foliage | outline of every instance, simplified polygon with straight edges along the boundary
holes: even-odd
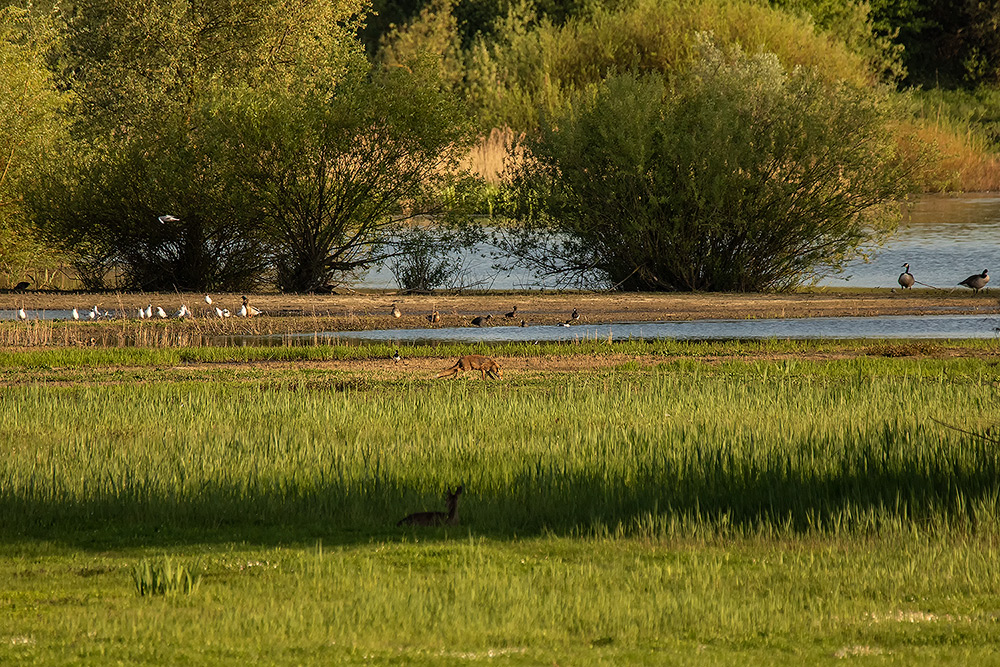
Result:
[[[472,107],[481,110],[482,124],[488,127],[510,126],[520,130],[537,127],[541,115],[554,115],[572,95],[600,82],[611,73],[661,73],[669,78],[685,70],[699,53],[695,35],[700,31],[711,32],[720,45],[738,44],[752,53],[759,50],[774,52],[787,67],[808,66],[827,81],[846,81],[866,86],[875,79],[867,59],[816,27],[811,18],[791,15],[756,2],[711,0],[631,0],[613,8],[598,7],[559,26],[539,17],[525,5],[516,6],[503,18],[492,39],[478,40],[468,51],[466,93]]]
[[[169,557],[165,557],[161,560],[153,562],[146,558],[132,568],[132,576],[137,592],[140,596],[151,596],[160,595],[171,596],[179,594],[189,595],[197,592],[201,579],[200,575],[192,575],[190,570],[180,563],[175,565]]]
[[[274,241],[273,254],[279,288],[285,291],[311,291],[349,276],[393,254],[383,247],[389,235],[405,221],[420,216],[442,214],[449,204],[441,194],[471,140],[465,112],[443,84],[436,69],[425,62],[411,62],[408,67],[383,67],[367,73],[360,65],[321,94],[287,94],[264,88],[244,99],[237,98],[225,115],[233,119],[232,160],[241,164],[241,175],[257,216]]]
[[[773,54],[747,55],[735,47],[724,52],[705,40],[701,58],[669,89],[661,75],[618,75],[553,119],[538,138],[527,141],[530,156],[513,176],[511,211],[526,224],[501,238],[508,252],[544,273],[579,281],[593,271],[623,289],[751,291],[789,288],[819,270],[837,266],[894,228],[900,212],[894,201],[905,195],[914,165],[899,158],[888,127],[889,110],[882,95],[844,83],[827,84],[802,67],[787,71]]]
[[[391,261],[389,267],[400,289],[405,291],[426,292],[437,289],[458,287],[465,271],[463,260],[457,251],[466,246],[460,235],[441,227],[417,227],[412,229],[403,230],[396,240],[395,245],[398,250],[397,256]]]
[[[41,242],[25,215],[21,188],[38,177],[40,164],[49,159],[64,129],[59,113],[67,104],[67,95],[55,90],[45,59],[57,37],[50,15],[31,16],[28,11],[11,6],[0,8],[0,116],[3,120],[0,124],[0,274],[10,285],[21,281],[31,267],[55,262],[55,257]]]
[[[1000,84],[1000,32],[997,28],[1000,17],[1000,4],[992,0],[985,2],[966,0],[955,2],[951,0],[873,0],[870,4],[876,29],[893,38],[903,47],[902,53],[908,74],[906,82],[916,86],[969,87]]]
[[[72,140],[64,149],[65,161],[51,165],[48,177],[37,184],[32,199],[36,218],[45,222],[49,237],[74,253],[90,283],[98,282],[105,267],[112,262],[122,267],[122,287],[149,289],[243,289],[260,284],[269,259],[266,242],[240,179],[242,165],[228,161],[226,118],[220,118],[220,100],[235,88],[308,91],[342,76],[357,48],[350,31],[351,16],[360,8],[359,2],[214,0],[196,4],[137,3],[132,0],[88,0],[74,5],[61,54],[62,84],[77,96]],[[177,220],[157,220],[165,214]]]

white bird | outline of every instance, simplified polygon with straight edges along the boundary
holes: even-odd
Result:
[[[145,313],[143,309],[138,307],[137,311],[137,315],[138,319],[144,319],[145,317]]]
[[[241,317],[247,317],[248,315],[248,309],[246,304],[243,304],[238,314]]]
[[[96,304],[88,314],[88,318],[92,320],[97,319],[100,315],[100,313]]]
[[[204,298],[206,304],[211,305],[213,302],[211,296],[206,294]]]
[[[147,319],[151,319],[152,317],[152,313],[153,313],[151,304],[148,304],[144,312],[144,318]]]
[[[225,318],[231,317],[231,314],[229,310],[227,309],[223,309],[222,313]]]
[[[186,305],[182,304],[179,310],[175,313],[174,317],[181,319],[187,315],[187,309]]]
[[[80,316],[77,308],[74,307],[71,312],[72,319],[75,320],[79,320]]]
[[[172,215],[167,214],[167,215],[158,216],[158,220],[163,224],[169,223],[178,222],[180,219]]]
[[[18,319],[22,320],[22,321],[27,319],[27,314],[24,308],[22,307],[17,311],[17,315]]]
[[[221,318],[224,316],[223,311],[219,307],[215,307],[215,312],[218,317]]]
[[[163,319],[167,318],[167,314],[163,309],[161,306],[157,306],[156,311],[156,313],[159,318]]]

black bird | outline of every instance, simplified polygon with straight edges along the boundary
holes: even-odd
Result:
[[[513,319],[516,315],[518,308],[516,305],[513,308],[513,310],[505,314],[505,318],[509,319]]]
[[[22,291],[26,290],[31,284],[27,281],[21,281],[13,288],[15,292],[16,291]]]
[[[471,322],[473,325],[481,327],[488,321],[492,319],[492,315],[488,314],[485,318],[481,316],[475,317]]]
[[[908,263],[904,263],[903,268],[904,266],[905,271],[899,275],[898,282],[903,289],[907,289],[912,287],[915,281],[914,276],[910,272]]]
[[[988,275],[988,270],[984,269],[982,273],[973,275],[958,283],[959,285],[966,286],[974,290],[974,294],[985,288],[990,279]]]

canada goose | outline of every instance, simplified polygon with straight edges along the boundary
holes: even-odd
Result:
[[[457,508],[458,497],[463,493],[463,486],[459,486],[453,491],[447,491],[447,512],[421,512],[410,514],[397,522],[397,526],[409,525],[418,526],[438,526],[446,524],[455,525],[459,524],[459,518]]]
[[[433,310],[431,314],[427,315],[427,319],[431,324],[440,322],[440,316],[437,310]]]
[[[476,317],[470,322],[474,325],[480,327],[492,318],[492,314],[488,314],[485,318],[481,316]]]
[[[990,279],[988,275],[988,269],[984,269],[981,274],[977,274],[970,276],[957,284],[966,286],[974,290],[974,294],[985,288]]]
[[[30,284],[28,281],[23,281],[18,283],[18,284],[14,286],[13,291],[23,291],[27,290]]]
[[[571,319],[575,321],[579,319],[580,316],[577,309],[575,308],[574,308],[571,314]]]
[[[518,308],[517,304],[513,308],[513,310],[505,314],[504,317],[508,319],[513,319],[516,315]]]
[[[910,272],[908,263],[904,263],[902,267],[906,270],[899,275],[898,282],[903,289],[907,289],[912,287],[915,281],[914,276]]]
[[[392,307],[391,313],[392,317],[396,318],[400,318],[402,314],[400,310],[397,305],[397,304],[394,303]]]

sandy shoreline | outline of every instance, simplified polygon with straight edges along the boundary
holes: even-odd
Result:
[[[529,325],[558,323],[567,320],[575,307],[579,311],[581,323],[598,323],[716,319],[800,318],[805,317],[1000,313],[1000,300],[989,291],[974,296],[970,291],[899,291],[881,290],[843,292],[821,290],[779,294],[531,293],[503,293],[456,295],[400,295],[391,291],[335,295],[250,295],[251,303],[266,314],[253,323],[273,331],[314,331],[317,327],[353,330],[471,326],[472,318],[492,314],[489,326],[518,325],[523,318]],[[130,314],[150,303],[173,314],[183,302],[199,316],[195,320],[207,323],[217,319],[201,294],[88,294],[31,292],[0,294],[0,309],[67,310],[76,307],[82,312],[96,305],[102,310],[121,310]],[[213,294],[213,303],[234,313],[240,308],[240,294]],[[426,317],[436,309],[441,315],[440,323],[431,326]],[[390,315],[394,302],[403,314],[398,320]],[[510,319],[505,317],[516,305],[518,313]]]

